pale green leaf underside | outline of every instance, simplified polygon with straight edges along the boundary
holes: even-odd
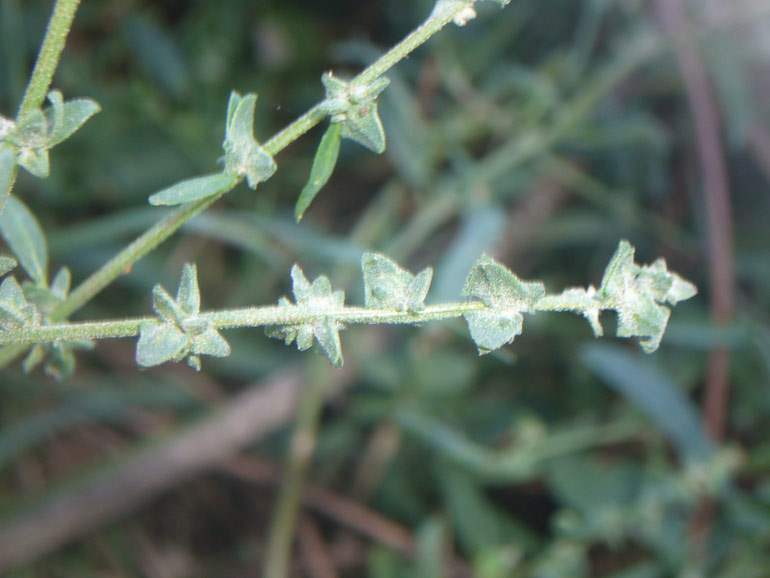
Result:
[[[170,206],[193,202],[220,194],[233,187],[237,182],[237,176],[224,173],[216,173],[183,181],[149,196],[149,203],[158,206]]]
[[[4,211],[0,218],[0,231],[21,265],[33,281],[39,285],[47,286],[47,276],[48,260],[47,243],[43,231],[36,218],[28,208],[14,196],[7,198],[7,203]]]

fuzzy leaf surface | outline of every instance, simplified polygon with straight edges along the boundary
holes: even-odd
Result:
[[[241,177],[245,177],[250,188],[256,189],[258,183],[265,181],[273,175],[277,168],[276,164],[272,156],[263,149],[253,136],[254,113],[257,97],[254,93],[243,96],[233,92],[228,105],[226,135],[223,145],[225,153],[225,173]]]
[[[217,195],[233,187],[237,182],[237,177],[233,175],[224,173],[216,173],[182,181],[165,189],[155,193],[149,197],[149,204],[157,206],[172,206],[196,201]]]
[[[37,284],[43,286],[47,285],[47,276],[48,260],[47,243],[42,229],[33,213],[19,200],[14,196],[8,198],[5,209],[0,217],[0,231],[19,262],[32,280]]]
[[[426,268],[416,276],[385,256],[377,253],[365,253],[362,258],[362,265],[365,293],[365,307],[392,309],[400,311],[418,311],[424,308],[424,301],[430,288],[433,272],[431,268]]]
[[[14,175],[14,168],[16,164],[16,150],[10,145],[0,141],[0,215],[2,215],[3,210],[11,189]]]

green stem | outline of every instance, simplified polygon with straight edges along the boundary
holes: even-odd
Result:
[[[21,121],[33,111],[41,107],[46,98],[77,9],[81,0],[57,0],[47,28],[44,40],[18,112],[17,120]]]
[[[217,329],[231,329],[245,327],[278,326],[293,326],[311,323],[323,318],[332,318],[343,324],[411,324],[418,325],[426,322],[461,317],[464,313],[482,311],[488,308],[483,302],[473,300],[427,306],[418,311],[404,311],[353,306],[316,310],[305,306],[287,305],[262,306],[206,312],[199,315]],[[0,332],[0,345],[18,345],[68,340],[94,340],[138,336],[141,323],[157,319],[153,316],[75,323],[62,323],[30,327]],[[577,302],[575,296],[559,294],[542,297],[534,306],[532,313],[539,311],[572,311],[577,313],[593,308],[608,309],[613,305],[588,298]]]
[[[264,573],[264,578],[287,578],[298,513],[300,507],[302,490],[310,462],[315,448],[323,400],[324,380],[315,371],[313,376],[306,385],[302,394],[291,441],[286,474],[280,492],[271,527]]]

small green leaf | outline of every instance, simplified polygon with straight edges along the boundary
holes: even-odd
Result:
[[[200,294],[197,275],[197,269],[196,264],[186,263],[183,268],[182,274],[176,298],[176,302],[185,313],[190,316],[196,316],[200,311]]]
[[[67,298],[70,289],[71,281],[71,273],[67,267],[61,267],[52,280],[50,289],[53,294],[61,300],[63,300]]]
[[[4,142],[0,141],[0,216],[2,215],[6,201],[10,193],[13,184],[14,176],[14,168],[16,164],[16,152],[14,147]]]
[[[0,327],[4,330],[11,330],[18,329],[25,326],[34,326],[39,325],[41,319],[36,307],[28,302],[21,287],[14,277],[7,277],[0,286]]]
[[[158,284],[153,287],[152,295],[153,301],[153,311],[165,322],[176,323],[180,323],[186,316],[176,302],[162,285]]]
[[[17,266],[17,261],[11,257],[2,255],[0,255],[0,276],[3,276],[12,270]]]
[[[332,174],[336,165],[340,148],[341,134],[341,124],[337,122],[332,122],[322,138],[314,158],[308,182],[302,189],[295,208],[295,217],[299,222],[314,198],[328,181]]]
[[[233,187],[238,182],[235,175],[224,173],[217,173],[186,180],[153,194],[149,198],[149,203],[158,206],[172,206],[196,201],[217,195]]]
[[[463,314],[468,325],[471,336],[478,348],[481,355],[489,353],[505,345],[513,342],[514,338],[522,333],[523,319],[522,314],[515,311],[491,311],[467,312]]]
[[[47,148],[51,148],[70,137],[76,131],[90,118],[101,110],[99,104],[90,99],[75,99],[64,102],[60,91],[54,90],[47,95],[52,106],[46,111],[50,128],[50,133]]]
[[[306,323],[295,325],[288,325],[266,329],[266,336],[281,339],[288,345],[295,341],[299,351],[310,349],[315,338],[333,365],[340,367],[343,361],[339,335],[344,326],[335,319],[334,313],[344,306],[344,291],[332,291],[329,279],[322,275],[310,283],[299,266],[295,264],[292,268],[293,292],[297,307],[315,314],[313,320]],[[292,307],[291,303],[285,296],[279,299],[279,307]]]
[[[350,110],[345,114],[345,119],[342,123],[342,127],[341,136],[355,141],[377,154],[381,154],[386,149],[386,140],[383,126],[378,114],[378,109],[376,101],[375,103],[352,106]]]
[[[214,327],[209,326],[202,332],[194,337],[191,349],[192,353],[198,355],[207,355],[215,357],[228,357],[231,353],[231,349],[229,344]]]
[[[513,341],[515,337],[521,333],[523,320],[521,313],[533,311],[536,302],[545,295],[545,288],[542,282],[529,282],[523,281],[501,264],[485,254],[476,263],[469,274],[462,295],[477,298],[487,306],[487,310],[476,312],[466,312],[464,316],[474,341],[479,349],[480,354],[485,354]]]
[[[226,136],[223,146],[225,153],[225,173],[241,177],[245,177],[250,188],[255,189],[259,183],[265,181],[270,178],[277,168],[276,164],[272,156],[255,140],[253,135],[254,111],[257,98],[256,94],[248,94],[242,97],[236,93],[232,93],[228,106],[228,123],[226,129]]]
[[[136,363],[143,367],[149,367],[161,364],[167,361],[181,359],[187,348],[188,338],[181,330],[171,323],[160,323],[156,321],[143,322],[140,328],[140,337],[137,344],[136,355]]]
[[[47,178],[50,172],[50,164],[48,150],[40,148],[34,148],[24,147],[20,149],[17,159],[17,164],[25,169],[31,174],[39,178]]]
[[[43,231],[34,215],[25,205],[14,196],[8,198],[5,210],[0,217],[0,231],[19,262],[29,276],[37,285],[46,286],[48,261],[47,244]]]
[[[381,254],[371,253],[365,253],[362,257],[362,267],[364,282],[366,307],[392,309],[403,311],[418,311],[424,308],[424,301],[429,289],[433,272],[429,267],[416,276],[401,267],[397,263]]]
[[[504,266],[487,255],[483,255],[475,264],[468,276],[462,294],[478,298],[489,307],[498,308],[507,308],[525,312],[532,311],[535,303],[545,295],[545,288],[542,282],[529,282],[520,280],[517,276]]]

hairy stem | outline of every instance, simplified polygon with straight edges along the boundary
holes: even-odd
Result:
[[[421,324],[425,322],[461,317],[465,313],[482,311],[488,308],[483,302],[475,301],[457,302],[426,306],[418,311],[410,311],[352,306],[319,310],[298,305],[263,306],[205,312],[200,314],[200,318],[207,320],[215,329],[231,329],[245,327],[278,326],[291,326],[311,323],[324,318],[332,318],[343,324]],[[144,317],[76,323],[63,323],[24,328],[0,332],[0,345],[20,345],[50,342],[58,340],[92,340],[131,337],[138,336],[142,323],[153,321],[157,317]],[[555,295],[541,298],[534,306],[534,311],[580,311],[573,301]],[[610,305],[594,302],[590,304],[605,309]]]
[[[46,98],[77,9],[81,0],[57,0],[46,31],[45,37],[34,68],[19,109],[17,118],[19,122],[33,111],[41,107]]]

